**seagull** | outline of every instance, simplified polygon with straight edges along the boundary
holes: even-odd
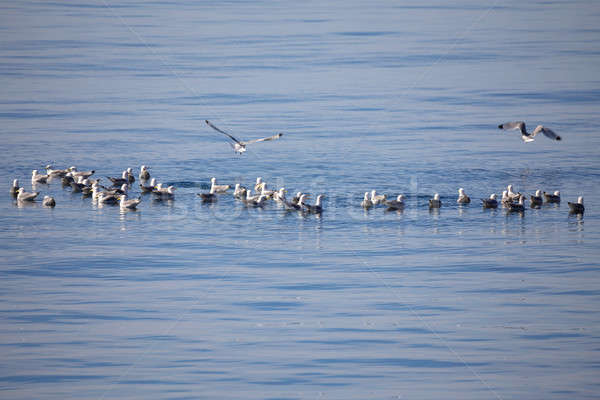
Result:
[[[47,207],[54,207],[56,204],[54,198],[46,195],[47,196],[44,196],[42,204]]]
[[[506,190],[505,189],[502,193],[502,197],[501,201],[504,206],[508,206],[508,204],[512,203],[512,199],[508,196],[508,191]]]
[[[137,205],[141,203],[142,200],[140,196],[136,199],[127,200],[126,195],[127,194],[123,194],[120,198],[120,209],[123,210],[127,209],[132,210],[136,209]]]
[[[542,195],[542,191],[540,190],[536,190],[535,195],[530,196],[530,203],[531,207],[541,206],[543,202]]]
[[[442,204],[441,199],[440,201],[439,194],[437,193],[435,193],[433,199],[430,199],[429,202],[429,208],[440,208]]]
[[[80,176],[84,178],[88,178],[95,173],[95,170],[87,171],[78,171],[77,172],[76,167],[73,166],[69,168],[70,176],[74,177],[72,178],[77,178]]]
[[[521,133],[521,138],[525,143],[534,141],[534,137],[541,132],[547,137],[554,140],[560,141],[562,138],[550,129],[545,127],[541,125],[538,125],[531,134],[527,132],[525,122],[521,121],[514,122],[508,122],[497,126],[499,129],[508,130],[514,130],[519,129]]]
[[[545,192],[543,192],[544,197],[547,203],[560,203],[561,199],[560,198],[560,191],[555,191],[553,195]]]
[[[128,188],[127,184],[123,184],[120,188],[107,188],[103,186],[100,186],[104,189],[104,193],[114,195],[123,195],[127,194]]]
[[[135,178],[132,171],[132,168],[127,168],[126,171],[127,174],[126,175],[128,183],[130,184],[134,182],[135,182]]]
[[[32,184],[43,183],[47,183],[47,179],[49,178],[49,175],[38,174],[38,170],[33,170],[32,173]]]
[[[489,199],[480,199],[482,200],[482,204],[484,208],[497,208],[498,204],[495,193],[494,193],[490,195]]]
[[[374,205],[381,204],[387,199],[387,196],[385,195],[378,195],[376,194],[376,190],[372,190],[371,193],[371,200]]]
[[[171,199],[175,196],[174,195],[173,191],[175,190],[175,186],[170,186],[166,188],[162,188],[162,183],[159,183],[155,188],[152,193],[157,196],[163,198]]]
[[[260,194],[265,196],[268,199],[272,198],[275,193],[275,191],[266,189],[266,185],[264,185],[261,190],[260,193]]]
[[[254,187],[254,190],[257,191],[261,191],[262,189],[262,188],[267,184],[263,182],[261,177],[257,177],[256,179],[256,183]]]
[[[19,189],[18,179],[14,179],[11,188],[10,187],[9,192],[13,197],[17,197]]]
[[[17,200],[20,201],[34,201],[35,199],[39,194],[39,192],[35,192],[31,193],[29,192],[25,192],[24,188],[20,187],[18,191]]]
[[[513,190],[513,186],[509,184],[507,187],[507,195],[508,197],[511,201],[518,200],[519,197],[521,197],[521,194],[517,192],[516,194]]]
[[[48,175],[56,177],[62,177],[66,175],[69,171],[68,169],[60,170],[62,169],[52,169],[52,165],[47,165],[45,168]]]
[[[154,178],[153,178],[152,179],[149,186],[144,186],[144,185],[140,183],[140,189],[142,193],[149,193],[153,191],[155,187],[156,183],[156,179]]]
[[[308,203],[301,202],[301,204],[306,210],[307,211],[314,214],[318,214],[322,212],[322,208],[321,201],[324,196],[325,195],[321,194],[317,196],[316,201],[314,205],[306,204]]]
[[[508,204],[508,211],[511,212],[522,212],[524,211],[523,196],[519,196],[518,202],[516,203],[513,202],[509,203]]]
[[[63,187],[65,186],[69,186],[71,182],[75,182],[74,178],[70,174],[70,172],[61,178],[61,179]]]
[[[263,206],[267,199],[266,196],[262,195],[259,195],[258,199],[254,198],[247,199],[245,203],[248,205],[255,206]]]
[[[457,203],[460,204],[466,204],[470,203],[470,199],[468,195],[466,195],[464,190],[463,188],[459,188],[458,190],[459,196],[457,200]]]
[[[361,203],[361,207],[368,209],[372,207],[373,206],[373,202],[371,201],[369,196],[369,192],[365,192],[364,195],[363,201]]]
[[[98,196],[98,202],[102,204],[117,204],[118,202],[118,198],[114,195],[103,192],[100,192]]]
[[[72,188],[74,193],[78,192],[82,192],[83,188],[88,187],[89,180],[85,179],[84,181],[83,177],[78,177],[77,182],[74,181],[69,183]]]
[[[247,189],[244,187],[243,187],[238,183],[236,183],[233,194],[233,196],[239,199],[240,198],[245,198]]]
[[[571,213],[579,214],[583,214],[585,209],[583,200],[583,196],[579,196],[578,199],[577,203],[568,202],[568,205]]]
[[[214,189],[214,192],[217,193],[224,193],[228,190],[229,190],[231,186],[229,185],[217,185],[216,183],[216,179],[217,178],[213,177],[211,179],[211,189]]]
[[[302,209],[302,205],[301,205],[306,197],[306,195],[299,192],[298,199],[297,201],[293,201],[295,200],[289,201],[285,200],[284,199],[283,204],[286,210],[291,211],[301,211]]]
[[[139,179],[142,180],[146,180],[150,179],[150,175],[148,171],[148,167],[144,165],[142,165],[140,169]]]
[[[226,132],[220,129],[207,120],[205,120],[206,124],[207,124],[216,131],[221,133],[229,137],[234,143],[231,144],[232,148],[233,148],[234,152],[241,154],[246,151],[246,145],[257,142],[274,140],[280,138],[284,133],[279,133],[269,137],[259,139],[255,139],[247,141],[241,141],[237,139],[233,136]]]
[[[113,186],[120,186],[123,184],[127,184],[129,183],[129,179],[127,170],[125,170],[122,172],[122,176],[120,178],[110,177],[107,176],[108,179],[112,182]]]
[[[396,200],[384,201],[384,205],[388,206],[388,210],[400,210],[404,208],[404,196],[401,194],[397,196]]]
[[[215,189],[213,185],[208,193],[198,193],[197,195],[202,198],[203,202],[207,203],[211,203],[216,201],[217,200],[217,196],[215,193]]]
[[[260,198],[261,194],[253,195],[251,190],[247,190],[246,192],[246,196],[243,200],[245,201],[243,202],[249,202],[256,201]]]
[[[274,192],[272,196],[274,201],[281,203],[286,200],[285,196],[285,192],[286,192],[285,188],[280,188],[278,191]]]
[[[297,192],[295,196],[292,198],[291,202],[294,204],[299,204],[302,194],[301,192]]]

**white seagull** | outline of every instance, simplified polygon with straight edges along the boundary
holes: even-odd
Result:
[[[541,125],[538,125],[531,134],[527,132],[525,122],[521,121],[516,121],[514,122],[509,122],[502,124],[498,125],[498,129],[509,130],[520,130],[522,139],[525,143],[534,141],[534,137],[541,132],[547,137],[551,139],[559,141],[562,140],[561,136],[557,135],[554,131]]]
[[[274,140],[280,138],[284,133],[279,133],[269,137],[259,139],[255,139],[247,141],[241,141],[236,138],[230,134],[220,129],[207,120],[205,120],[206,124],[218,132],[223,134],[230,138],[234,143],[230,143],[230,144],[235,152],[241,154],[246,151],[246,145],[257,142]]]

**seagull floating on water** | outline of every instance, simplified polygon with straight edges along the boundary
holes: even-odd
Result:
[[[284,199],[283,204],[286,210],[291,211],[301,211],[302,209],[302,205],[301,205],[306,197],[306,195],[299,192],[297,194],[298,200],[294,202],[295,197],[290,201],[285,200]]]
[[[541,132],[547,137],[551,139],[559,141],[562,140],[560,136],[550,129],[545,127],[541,125],[538,125],[531,134],[527,132],[525,122],[521,121],[516,121],[514,122],[509,122],[502,124],[498,125],[498,129],[509,130],[520,130],[522,139],[525,143],[534,141],[534,137]]]
[[[429,202],[429,208],[440,208],[442,204],[440,197],[438,193],[435,193],[433,199],[430,199]]]
[[[376,190],[372,190],[371,193],[371,202],[375,205],[382,204],[385,200],[386,202],[387,197],[384,193],[384,195],[378,195],[376,194]]]
[[[230,134],[224,131],[217,127],[207,120],[205,120],[206,124],[218,132],[223,134],[230,138],[234,143],[230,144],[235,152],[241,154],[246,151],[246,146],[249,144],[264,141],[269,141],[277,139],[281,137],[284,133],[279,133],[269,137],[259,139],[255,139],[247,141],[241,141],[236,138]]]
[[[363,200],[361,203],[361,207],[368,209],[372,207],[373,205],[373,203],[370,198],[369,192],[365,192],[364,195]]]
[[[126,177],[129,184],[135,182],[135,178],[133,174],[132,167],[131,169],[130,167],[126,169]]]
[[[535,195],[531,195],[530,198],[530,203],[531,207],[537,207],[541,206],[543,202],[542,195],[542,191],[540,190],[536,190]]]
[[[11,188],[10,187],[9,192],[13,197],[17,197],[18,193],[20,187],[19,186],[18,179],[14,179]]]
[[[244,186],[243,188],[239,183],[236,183],[233,194],[233,196],[239,199],[241,198],[245,198],[247,190]]]
[[[52,165],[47,165],[45,168],[48,175],[56,177],[64,177],[69,171],[70,173],[69,169],[62,169],[64,170],[58,169],[52,169]]]
[[[388,210],[400,210],[404,208],[404,196],[400,193],[395,200],[385,201],[384,203],[388,208]]]
[[[120,198],[120,209],[123,210],[130,209],[128,210],[133,210],[140,204],[142,200],[141,197],[135,198],[137,199],[132,199],[128,200],[126,197],[126,194],[123,194]]]
[[[47,179],[49,178],[49,175],[38,174],[38,170],[33,170],[32,173],[32,184],[43,183],[47,183]]]
[[[18,191],[17,200],[20,201],[34,201],[35,199],[39,194],[39,192],[25,192],[24,188],[20,187]]]
[[[56,203],[54,198],[46,195],[44,197],[42,202],[43,206],[50,207],[55,207]]]
[[[507,187],[507,196],[510,201],[518,200],[521,195],[521,193],[517,192],[516,194],[513,190],[513,185],[509,184]]]
[[[112,182],[113,186],[119,187],[123,184],[129,184],[129,176],[127,170],[124,170],[120,178],[116,177],[106,177]]]
[[[285,188],[280,188],[278,191],[274,192],[272,196],[273,200],[279,203],[281,203],[286,200],[285,196],[285,192],[286,192]]]
[[[76,167],[74,166],[73,166],[69,168],[69,173],[66,175],[69,175],[76,179],[77,178],[79,177],[88,178],[95,173],[95,170],[87,171],[77,171]]]
[[[583,196],[579,196],[577,202],[575,203],[571,202],[567,202],[570,209],[570,212],[577,214],[583,214],[585,209],[583,200]]]
[[[543,192],[544,197],[547,203],[560,203],[561,200],[560,195],[560,190],[559,192],[558,190],[554,192],[554,194]]]
[[[301,202],[301,204],[305,209],[307,211],[314,214],[318,214],[322,212],[322,206],[321,201],[324,196],[323,194],[319,194],[317,197],[314,205],[306,204],[308,203]]]
[[[152,192],[155,188],[156,184],[156,179],[154,178],[152,178],[149,186],[144,186],[144,185],[140,183],[140,189],[142,193],[148,193]]]
[[[118,198],[114,195],[108,193],[102,192],[100,192],[97,199],[99,204],[116,204],[119,202]]]
[[[508,203],[508,211],[511,212],[522,212],[526,209],[524,207],[523,196],[519,196],[518,202],[516,203],[512,202]]]
[[[466,194],[463,188],[459,188],[458,190],[459,196],[457,200],[457,203],[460,204],[467,204],[471,201],[469,196],[467,195]]]
[[[217,196],[215,192],[215,188],[213,185],[208,193],[198,193],[197,195],[202,198],[203,202],[207,203],[211,203],[216,201],[217,200]]]
[[[144,181],[150,179],[150,174],[148,170],[149,167],[142,165],[140,169],[139,179]]]
[[[231,186],[229,185],[217,185],[216,183],[216,179],[217,178],[213,177],[211,179],[211,189],[214,189],[214,193],[224,193],[228,190],[229,190]]]
[[[157,184],[157,185],[152,193],[156,196],[162,198],[166,199],[170,199],[174,198],[174,193],[175,187],[173,186],[169,186],[166,188],[164,188],[162,183]]]
[[[485,208],[497,208],[498,204],[495,193],[492,193],[488,199],[481,199],[482,201],[482,206]]]

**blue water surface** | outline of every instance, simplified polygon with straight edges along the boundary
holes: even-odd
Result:
[[[600,231],[599,227],[600,191],[600,52],[599,5],[596,1],[540,2],[497,1],[411,2],[127,1],[102,0],[82,3],[25,1],[0,3],[0,132],[3,154],[0,164],[0,256],[0,398],[13,399],[517,399],[597,398],[600,372]],[[100,206],[54,181],[34,189],[56,198],[56,208],[16,203],[7,193],[15,177],[29,192],[31,171],[48,165],[96,170],[97,177],[116,176],[127,167],[151,166],[151,175],[175,189],[175,200],[158,202],[145,194],[137,212],[120,212],[119,207]],[[228,194],[207,206],[198,197],[214,175],[220,183],[252,185],[260,175],[271,188],[286,187],[290,198],[297,190],[325,196],[322,216],[287,212],[272,201],[263,208],[248,208]],[[522,193],[561,190],[563,202],[518,214],[482,209],[479,199],[502,191],[509,183]],[[359,206],[364,192],[374,189],[391,197],[404,193],[407,203],[404,212],[364,211]],[[524,119],[530,130],[542,123],[562,135],[561,143],[540,136],[525,145],[517,133],[497,130],[498,123]],[[284,133],[279,141],[249,145],[247,154],[235,156],[223,136],[204,125],[205,118],[245,140]],[[585,196],[585,215],[570,215],[566,203]],[[455,203],[459,186],[474,200],[464,207]],[[430,212],[426,202],[437,191],[444,205]]]

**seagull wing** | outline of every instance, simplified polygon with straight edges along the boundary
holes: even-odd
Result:
[[[499,125],[498,126],[499,129],[508,130],[514,130],[519,129],[523,135],[528,136],[530,135],[526,132],[526,127],[525,122],[521,121],[516,121],[514,122],[509,122]]]
[[[250,141],[241,142],[240,144],[246,145],[252,143],[258,142],[275,140],[279,138],[283,135],[283,133],[279,133],[272,136],[264,138],[249,140]]]
[[[563,139],[553,131],[551,129],[543,127],[542,125],[538,125],[535,129],[532,134],[532,136],[534,136],[541,132],[542,133],[547,137],[551,139],[559,141]]]
[[[227,136],[235,142],[241,145],[243,145],[244,144],[230,134],[220,129],[207,120],[205,120],[206,124],[207,124],[212,128],[218,132],[223,134]]]

